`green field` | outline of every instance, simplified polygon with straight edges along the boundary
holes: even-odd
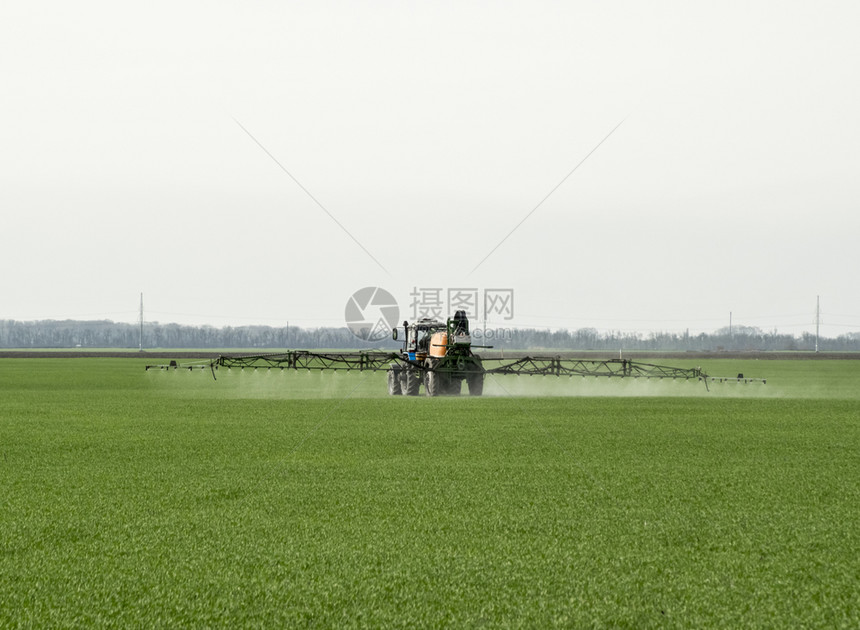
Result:
[[[768,385],[721,384],[707,391],[701,383],[507,377],[489,380],[484,398],[387,398],[383,373],[326,374],[220,371],[216,382],[206,371],[143,372],[144,359],[20,359],[0,359],[0,627],[132,626],[137,627],[731,627],[860,627],[860,361],[702,361],[709,374],[767,377]]]

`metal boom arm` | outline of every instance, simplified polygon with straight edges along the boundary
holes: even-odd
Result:
[[[284,353],[241,356],[221,356],[213,361],[213,366],[232,368],[267,368],[315,370],[382,370],[387,369],[391,362],[404,360],[396,353],[373,351],[369,352],[321,353],[302,350],[291,350]]]
[[[708,377],[700,368],[682,368],[636,362],[626,359],[592,360],[570,359],[558,357],[533,357],[527,356],[502,365],[486,369],[486,373],[495,374],[513,374],[570,376],[577,375],[586,376],[664,378],[703,379]],[[485,365],[493,359],[484,359]]]
[[[711,381],[766,382],[765,379],[737,377],[715,377],[707,375],[700,367],[684,368],[646,363],[625,359],[590,360],[553,356],[525,356],[516,359],[486,358],[476,364],[470,363],[464,368],[464,372],[479,372],[495,375],[528,375],[581,376],[658,379],[694,379],[706,382]],[[391,368],[395,363],[425,372],[437,371],[422,362],[409,360],[402,353],[378,351],[336,352],[314,352],[306,350],[290,350],[280,353],[230,356],[222,355],[208,363],[181,366],[188,369],[210,367],[214,377],[216,368],[262,369],[383,371]],[[146,369],[157,368],[163,369],[178,368],[176,361],[168,365],[149,365]]]
[[[512,360],[489,358],[483,360],[483,372],[487,374],[510,375],[537,375],[654,378],[707,379],[707,375],[699,368],[682,368],[638,362],[626,359],[593,360],[571,359],[547,356],[527,356]],[[387,370],[392,363],[408,364],[425,371],[429,368],[421,363],[410,361],[398,353],[374,351],[364,352],[322,353],[303,350],[291,350],[283,353],[256,355],[232,356],[222,355],[212,362],[212,367],[311,370],[347,370],[372,371]],[[502,363],[491,367],[495,363]]]

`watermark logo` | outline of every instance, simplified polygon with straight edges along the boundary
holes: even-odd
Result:
[[[410,294],[413,319],[427,318],[443,320],[455,312],[463,309],[471,319],[495,319],[512,320],[514,316],[514,290],[509,288],[497,289],[460,288],[414,287]]]
[[[397,324],[400,312],[399,307],[393,295],[384,289],[377,287],[365,287],[355,292],[348,300],[345,309],[345,321],[349,330],[356,336],[365,341],[376,342],[391,337],[392,330]]]

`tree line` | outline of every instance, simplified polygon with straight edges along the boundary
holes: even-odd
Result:
[[[321,348],[338,349],[397,348],[400,344],[389,339],[369,344],[355,336],[345,327],[302,328],[293,326],[277,327],[255,325],[222,327],[151,323],[144,324],[142,338],[139,325],[102,320],[96,321],[62,320],[30,321],[0,320],[0,348],[16,349],[37,348],[79,348],[154,349],[204,349],[243,348],[252,349]],[[617,351],[811,351],[815,349],[815,335],[805,332],[798,336],[765,331],[752,327],[735,326],[701,334],[663,332],[659,333],[601,332],[593,328],[554,331],[537,329],[494,329],[473,331],[473,342],[478,345],[490,345],[498,349],[527,350],[531,349]],[[860,332],[852,332],[833,338],[818,338],[819,351],[860,351]]]
[[[698,334],[663,332],[652,333],[608,332],[601,333],[592,328],[555,331],[525,330],[517,331],[517,347],[534,348],[613,351],[624,350],[647,351],[707,352],[724,351],[813,351],[817,348],[815,335],[805,332],[798,336],[782,333],[762,331],[756,327],[739,327],[720,329],[712,333],[702,333]],[[826,352],[860,351],[860,333],[848,333],[834,338],[819,337],[817,345],[819,351]]]

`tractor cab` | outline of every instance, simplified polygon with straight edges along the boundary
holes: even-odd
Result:
[[[410,324],[404,320],[405,335],[403,352],[408,355],[408,358],[413,361],[423,361],[429,353],[430,349],[430,341],[433,334],[437,331],[446,329],[446,323],[427,318],[424,318]],[[395,340],[397,330],[395,330]]]
[[[410,361],[422,362],[429,357],[443,357],[451,350],[457,350],[459,354],[468,353],[471,342],[468,317],[465,311],[459,310],[445,322],[429,318],[422,318],[410,324],[406,321],[403,322],[403,329],[405,334],[403,352]],[[392,335],[393,339],[397,340],[400,332],[395,328]]]

